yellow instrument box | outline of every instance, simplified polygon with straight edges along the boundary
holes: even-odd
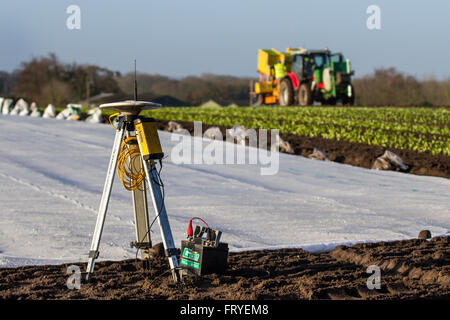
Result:
[[[156,126],[156,122],[152,119],[136,119],[135,122],[136,135],[139,143],[144,160],[161,160],[164,156]]]

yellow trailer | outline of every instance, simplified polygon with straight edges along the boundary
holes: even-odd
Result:
[[[255,82],[254,94],[257,94],[259,104],[272,104],[277,102],[279,98],[278,95],[278,87],[276,77],[275,66],[277,66],[277,73],[279,73],[280,69],[279,65],[283,64],[285,60],[285,55],[276,50],[272,48],[273,49],[258,49],[258,59],[257,70],[260,75],[259,82]]]
[[[254,91],[250,93],[258,95],[258,104],[275,104],[279,102],[279,86],[281,81],[286,75],[286,74],[291,72],[292,59],[291,58],[291,52],[297,52],[305,50],[301,48],[292,49],[288,48],[285,52],[280,52],[273,48],[269,49],[258,49],[258,55],[257,70],[260,76],[259,82],[255,82]]]

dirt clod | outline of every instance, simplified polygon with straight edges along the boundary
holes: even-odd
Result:
[[[155,257],[165,257],[164,246],[162,242],[156,243],[158,244],[153,245],[151,249],[149,249],[149,252],[150,256]]]
[[[431,232],[428,230],[424,230],[420,231],[420,232],[418,236],[418,239],[428,239],[432,237]]]

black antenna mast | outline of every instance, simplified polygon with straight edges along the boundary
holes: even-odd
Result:
[[[138,100],[137,91],[137,84],[136,69],[136,60],[134,60],[135,71],[134,74],[134,100],[136,101]]]

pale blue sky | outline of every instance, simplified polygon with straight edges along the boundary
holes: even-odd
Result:
[[[450,1],[438,0],[417,1],[413,0],[323,0],[319,1],[285,0],[168,0],[164,1],[114,0],[21,0],[2,1],[0,11],[0,70],[11,71],[30,58],[53,52],[64,62],[91,63],[123,72],[132,71],[133,59],[137,58],[139,71],[178,77],[201,74],[205,72],[241,76],[256,76],[257,48],[274,48],[282,50],[289,46],[302,46],[312,49],[319,49],[327,46],[333,51],[341,51],[351,60],[357,76],[372,72],[374,68],[394,66],[398,69],[420,77],[432,74],[440,78],[450,77]],[[381,30],[371,31],[366,28],[366,8],[374,3],[381,8]],[[81,30],[70,30],[66,28],[67,8],[71,3],[81,7]]]

